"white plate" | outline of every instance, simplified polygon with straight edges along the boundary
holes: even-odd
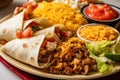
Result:
[[[18,61],[12,58],[6,54],[1,51],[0,52],[0,56],[4,59],[9,63],[14,66],[17,67],[17,68],[29,73],[39,76],[48,78],[57,79],[75,79],[73,80],[80,79],[91,79],[98,78],[110,75],[115,73],[119,71],[120,71],[120,64],[116,64],[116,67],[115,65],[112,71],[109,71],[103,74],[98,73],[94,72],[87,75],[74,75],[70,76],[64,75],[58,75],[47,73],[41,71],[37,68],[31,66]]]
[[[18,61],[12,58],[6,54],[2,52],[1,51],[0,49],[0,56],[9,63],[19,69],[29,73],[32,74],[43,77],[55,79],[72,79],[70,80],[74,79],[72,80],[81,79],[91,79],[98,78],[110,75],[116,73],[120,71],[120,64],[116,64],[116,65],[113,69],[113,70],[103,74],[98,73],[94,72],[95,73],[89,73],[91,74],[84,76],[86,75],[74,75],[70,76],[64,75],[57,75],[48,73],[42,72],[37,68],[31,66]],[[2,22],[10,17],[9,14],[7,17],[2,20],[0,20],[0,22]]]

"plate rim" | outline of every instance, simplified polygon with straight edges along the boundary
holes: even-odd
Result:
[[[105,74],[95,73],[91,76],[92,75],[74,75],[70,76],[66,75],[60,75],[47,73],[40,71],[39,68],[34,67],[30,65],[26,64],[16,60],[5,53],[0,50],[0,56],[10,64],[15,67],[21,70],[31,74],[46,78],[57,79],[92,79],[99,78],[111,75],[120,71],[120,65],[115,68],[114,70],[106,72]]]

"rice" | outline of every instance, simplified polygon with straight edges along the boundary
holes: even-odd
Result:
[[[79,32],[81,36],[82,37],[88,40],[93,41],[98,41],[107,40],[111,41],[116,39],[118,37],[118,33],[112,28],[105,25],[91,25],[89,26],[90,25],[86,26],[79,31],[81,32]]]
[[[33,11],[32,17],[34,18],[38,18],[39,17],[44,18],[50,21],[51,23],[51,24],[55,25],[53,24],[57,24],[61,23],[59,24],[64,24],[68,30],[75,31],[82,25],[86,24],[87,22],[87,20],[83,18],[83,17],[78,10],[72,8],[68,5],[62,3],[52,2],[45,2],[43,1],[42,3],[38,3],[38,4],[37,8]]]

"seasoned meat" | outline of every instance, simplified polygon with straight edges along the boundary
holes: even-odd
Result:
[[[54,74],[63,74],[67,75],[80,74],[85,75],[92,71],[96,71],[97,70],[96,65],[96,60],[91,58],[89,55],[89,51],[85,48],[85,43],[77,38],[74,37],[69,39],[67,40],[69,41],[63,42],[58,46],[56,50],[52,56],[52,58],[51,58],[49,67],[47,69],[48,72]]]

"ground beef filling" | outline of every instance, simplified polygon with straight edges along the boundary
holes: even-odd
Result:
[[[72,75],[75,74],[81,74],[85,75],[92,71],[96,71],[97,69],[96,64],[96,60],[91,58],[90,56],[89,58],[89,53],[87,49],[85,47],[85,43],[80,40],[77,38],[71,38],[67,41],[65,42],[61,42],[63,43],[59,45],[54,53],[51,58],[49,67],[48,67],[42,70],[49,73],[58,74]]]
[[[47,63],[48,62],[51,55],[52,52],[53,54],[53,51],[49,51],[45,49],[41,49],[39,54],[38,63]]]

